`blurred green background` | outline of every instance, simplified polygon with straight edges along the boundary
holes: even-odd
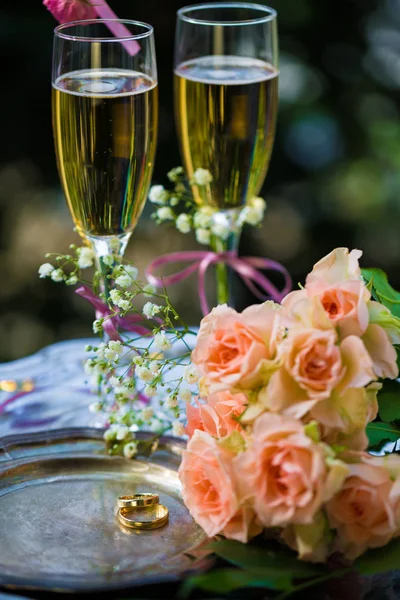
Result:
[[[400,0],[270,0],[279,15],[280,53],[280,105],[277,135],[270,170],[262,193],[269,204],[264,225],[259,229],[248,228],[243,235],[240,253],[266,256],[283,262],[293,275],[295,283],[303,280],[315,261],[339,244],[364,250],[363,265],[378,265],[387,270],[394,286],[400,288],[400,124],[399,120],[400,56]],[[14,360],[58,340],[91,335],[92,308],[63,285],[37,279],[37,270],[47,252],[66,252],[70,243],[77,241],[58,180],[52,139],[50,95],[53,18],[38,0],[0,3],[1,94],[0,208],[0,361]],[[180,163],[173,122],[172,70],[175,12],[186,3],[172,0],[109,0],[118,16],[146,21],[154,24],[158,59],[160,102],[159,144],[153,183],[166,183],[166,171]],[[141,269],[159,254],[169,251],[199,248],[191,234],[185,236],[170,229],[160,229],[148,218],[152,208],[148,206],[130,243],[128,254]],[[200,318],[195,278],[170,289],[172,298],[186,320],[195,324]]]

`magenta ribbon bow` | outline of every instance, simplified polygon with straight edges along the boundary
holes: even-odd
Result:
[[[205,276],[210,265],[222,263],[227,265],[239,275],[249,289],[260,301],[271,299],[278,303],[290,292],[292,285],[291,277],[286,269],[279,263],[269,259],[257,257],[240,257],[234,252],[188,251],[167,254],[156,259],[149,264],[145,271],[148,281],[156,287],[160,287],[175,284],[185,279],[198,270],[198,286],[201,310],[204,316],[209,313],[209,307],[207,301],[205,287]],[[155,276],[153,272],[161,266],[180,262],[191,262],[192,264],[173,274],[162,277]],[[259,269],[274,271],[281,273],[284,278],[284,287],[280,292]]]
[[[75,290],[77,294],[90,302],[96,310],[96,319],[105,319],[103,323],[103,329],[111,340],[122,340],[118,332],[118,327],[126,331],[134,332],[141,336],[149,335],[149,330],[137,323],[142,322],[142,317],[139,315],[127,315],[122,317],[118,314],[114,315],[106,303],[96,296],[92,290],[86,286],[82,286]]]

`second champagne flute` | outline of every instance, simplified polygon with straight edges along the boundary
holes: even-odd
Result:
[[[96,255],[99,269],[103,272],[103,290],[108,296],[107,267],[101,258],[111,254],[122,256],[145,204],[152,175],[156,148],[158,112],[157,75],[153,28],[145,23],[130,21],[113,22],[122,32],[120,37],[110,37],[107,21],[93,20],[68,23],[55,28],[53,63],[53,123],[58,169],[71,214],[80,235],[90,243]]]
[[[223,240],[217,236],[211,237],[214,251],[237,251],[240,233],[238,215],[245,204],[259,194],[267,172],[273,144],[278,103],[278,57],[276,12],[267,6],[238,2],[201,4],[185,7],[178,11],[174,61],[175,115],[181,153],[185,168],[190,178],[199,167],[209,170],[213,179],[205,193],[193,185],[193,193],[198,205],[210,205],[214,210],[214,222],[231,231],[228,239]],[[221,263],[217,268],[217,290],[219,303],[230,302],[227,267]]]

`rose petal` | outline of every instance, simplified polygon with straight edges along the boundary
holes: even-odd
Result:
[[[392,345],[386,332],[378,325],[373,324],[368,326],[367,330],[362,339],[368,352],[370,354],[375,372],[378,377],[394,379],[398,376],[399,372],[397,364],[397,356],[396,351]]]

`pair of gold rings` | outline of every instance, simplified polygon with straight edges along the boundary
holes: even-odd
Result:
[[[141,493],[133,495],[120,496],[117,501],[118,510],[117,515],[119,522],[126,527],[133,529],[155,529],[163,526],[168,522],[169,514],[168,508],[160,504],[158,494],[150,493]]]

